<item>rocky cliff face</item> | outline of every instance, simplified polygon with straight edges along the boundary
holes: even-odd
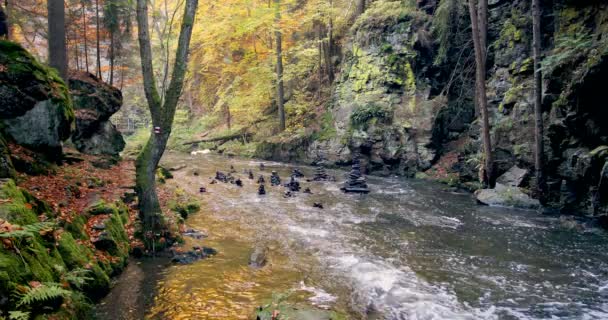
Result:
[[[465,38],[460,44],[444,50],[440,42],[453,42],[459,37],[471,37],[465,2],[455,1],[451,8],[447,1],[417,3],[419,8],[405,6],[401,1],[379,1],[372,3],[365,13],[359,17],[351,29],[340,74],[337,81],[330,113],[330,124],[321,138],[311,142],[306,157],[310,161],[324,161],[339,165],[348,164],[353,152],[361,153],[368,172],[380,174],[420,175],[477,188],[477,166],[481,158],[478,126],[474,119],[472,62]],[[607,114],[601,94],[608,76],[608,4],[598,0],[577,1],[554,0],[543,2],[544,93],[543,104],[545,118],[546,166],[549,182],[549,204],[564,210],[605,215],[608,201],[608,127],[604,120]],[[530,0],[490,0],[488,74],[488,94],[497,176],[516,166],[525,170],[533,170],[534,144]],[[452,34],[443,40],[437,33],[437,20],[442,19],[442,5],[450,14]],[[527,175],[521,186],[525,193],[531,184],[531,175]]]
[[[465,129],[463,125],[471,121],[471,110],[459,113],[449,113],[448,98],[442,90],[441,71],[433,65],[433,45],[429,30],[430,16],[411,7],[404,6],[401,1],[379,1],[373,3],[351,28],[352,37],[347,45],[341,74],[337,82],[331,112],[335,135],[323,141],[317,141],[310,146],[308,154],[310,158],[338,163],[348,163],[352,152],[361,153],[368,171],[381,174],[395,173],[412,177],[417,171],[429,169],[438,156],[439,142],[447,135],[461,132]],[[444,123],[451,123],[446,130],[436,130]]]

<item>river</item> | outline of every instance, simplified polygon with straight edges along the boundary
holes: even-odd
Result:
[[[298,193],[295,197],[284,198],[285,187],[266,187],[268,195],[257,195],[257,176],[263,173],[268,183],[271,170],[276,170],[285,181],[295,166],[265,161],[265,170],[260,172],[259,161],[207,155],[189,155],[170,153],[162,161],[166,167],[184,166],[169,183],[200,200],[203,210],[187,219],[188,226],[205,231],[209,236],[203,243],[218,250],[219,255],[188,265],[175,265],[160,269],[148,278],[130,276],[119,284],[125,288],[133,278],[148,283],[139,293],[148,297],[140,313],[149,319],[250,319],[255,307],[280,296],[290,303],[337,311],[353,319],[608,319],[608,236],[604,231],[587,225],[580,230],[563,228],[558,217],[543,215],[537,212],[479,206],[470,194],[451,192],[445,186],[425,181],[390,178],[367,177],[372,193],[365,195],[343,194],[339,188],[346,172],[327,170],[339,180],[335,182],[306,182],[306,178],[299,179],[303,188],[310,187],[312,194]],[[247,266],[249,255],[257,244],[270,248],[270,265],[258,270]],[[217,169],[228,173],[231,164],[245,185],[241,188],[229,183],[208,184]],[[296,166],[308,177],[312,176],[314,167]],[[250,180],[244,172],[250,169],[255,173],[256,180]],[[144,261],[135,266],[159,263],[158,261]],[[200,186],[207,187],[208,193],[197,193]],[[313,208],[315,202],[323,203],[324,209]],[[120,313],[120,307],[106,300],[106,310],[108,302]]]

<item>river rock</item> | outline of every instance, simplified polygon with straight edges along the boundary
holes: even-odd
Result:
[[[257,246],[253,251],[250,256],[249,261],[249,266],[255,268],[260,268],[264,267],[267,263],[268,257],[268,247],[264,246]]]
[[[540,202],[537,200],[532,198],[523,192],[517,187],[512,187],[497,183],[495,189],[480,189],[475,192],[475,196],[480,203],[491,206],[497,206],[512,207],[526,209],[537,209],[541,207]]]
[[[69,82],[70,89],[73,99],[76,118],[76,130],[72,136],[72,140],[79,151],[88,154],[96,154],[117,155],[124,149],[125,143],[123,137],[109,119],[113,114],[119,110],[122,105],[122,93],[118,89],[107,84],[90,73],[82,72],[72,72]]]
[[[512,166],[509,170],[499,177],[498,177],[496,182],[507,186],[520,187],[524,182],[528,175],[528,170],[523,169],[516,166]]]

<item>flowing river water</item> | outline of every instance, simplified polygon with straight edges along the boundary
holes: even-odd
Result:
[[[220,254],[193,264],[156,268],[149,266],[162,262],[146,261],[132,265],[113,293],[135,287],[138,280],[147,283],[136,293],[148,298],[137,300],[143,307],[140,315],[150,319],[250,319],[256,307],[282,294],[291,303],[338,311],[353,319],[608,319],[608,236],[604,231],[591,227],[575,230],[563,228],[558,218],[534,212],[478,206],[470,194],[447,191],[445,186],[424,181],[389,178],[367,177],[372,193],[365,195],[344,194],[338,189],[347,172],[327,170],[339,180],[335,182],[306,182],[306,178],[299,179],[303,188],[309,187],[313,194],[298,193],[295,197],[283,198],[284,187],[269,187],[270,170],[277,170],[285,181],[295,166],[265,161],[266,171],[259,171],[259,161],[206,155],[188,155],[171,153],[165,156],[162,163],[167,167],[185,165],[170,182],[198,199],[203,209],[188,218],[187,225],[210,235],[202,243],[218,250]],[[260,270],[248,267],[248,257],[256,245],[270,248],[269,264]],[[229,183],[208,184],[217,170],[228,172],[232,164],[245,185],[241,188]],[[109,300],[112,318],[138,318],[131,305],[122,306],[111,293]],[[268,195],[258,196],[256,181],[259,174],[265,175]],[[308,177],[312,177],[314,168],[297,166]],[[132,268],[139,268],[148,278],[133,276]],[[250,169],[255,173],[255,180],[249,180],[244,172]],[[207,187],[208,193],[198,194],[200,186]],[[323,203],[324,209],[313,208],[315,202]]]

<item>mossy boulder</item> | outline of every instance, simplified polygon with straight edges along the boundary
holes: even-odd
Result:
[[[117,155],[125,148],[125,142],[121,134],[109,120],[110,116],[117,112],[122,105],[122,94],[120,90],[105,83],[90,73],[82,72],[75,72],[71,74],[69,82],[76,118],[76,129],[72,137],[72,140],[79,151],[84,153],[91,154]]]
[[[2,135],[0,133],[0,178],[11,178],[15,176],[15,169],[10,156],[10,152],[6,143]]]
[[[71,98],[65,84],[54,69],[49,68],[39,63],[35,58],[19,45],[8,41],[0,41],[0,118],[6,136],[19,144],[45,153],[56,158],[61,152],[61,142],[67,139],[73,130],[74,122],[74,115]]]

